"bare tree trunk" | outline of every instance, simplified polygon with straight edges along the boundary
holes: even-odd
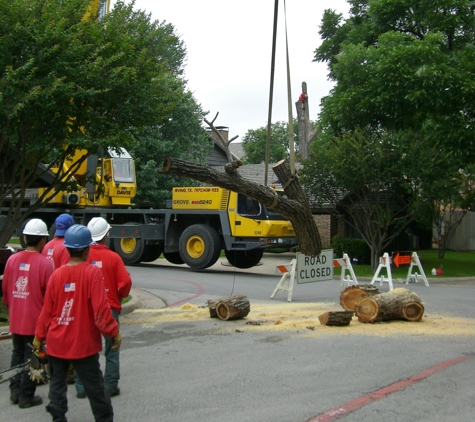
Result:
[[[301,251],[304,255],[313,256],[320,254],[322,247],[320,236],[310,208],[308,200],[300,184],[298,177],[291,175],[289,166],[284,160],[274,165],[273,169],[284,189],[287,198],[281,196],[273,189],[250,181],[241,177],[236,170],[239,165],[238,163],[228,163],[225,167],[225,172],[220,172],[210,167],[179,159],[169,157],[165,159],[161,173],[185,177],[197,180],[243,194],[278,212],[292,223],[298,240]]]
[[[307,94],[307,86],[306,82],[302,82],[302,91],[305,95],[305,99],[301,98],[295,103],[297,113],[298,127],[299,151],[299,155],[302,160],[306,160],[310,158],[310,147],[311,143],[315,140],[318,133],[318,129],[313,129],[310,122],[309,113],[309,102]]]

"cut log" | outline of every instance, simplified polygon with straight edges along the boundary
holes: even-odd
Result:
[[[340,295],[340,303],[342,307],[348,311],[354,311],[356,303],[358,303],[363,297],[367,297],[368,293],[358,285],[353,285],[355,286],[350,286],[345,289]]]
[[[331,326],[346,326],[350,324],[354,312],[348,311],[336,311],[332,312],[327,312],[317,317],[322,325]]]
[[[238,295],[216,300],[208,300],[208,306],[210,313],[211,318],[217,317],[223,320],[227,320],[236,319],[242,318],[248,315],[250,311],[250,304],[246,296],[242,295]]]
[[[369,296],[373,296],[381,293],[377,287],[371,284],[363,285],[360,284],[359,287],[365,291]]]
[[[422,318],[424,311],[424,306],[421,300],[417,294],[404,288],[400,288],[373,296],[363,297],[355,306],[355,313],[359,321],[364,322],[369,322],[386,321],[400,319],[411,321],[418,321]]]
[[[217,304],[216,309],[217,316],[224,321],[238,319],[246,317],[250,311],[250,304],[248,300],[240,300],[238,301],[222,301]]]

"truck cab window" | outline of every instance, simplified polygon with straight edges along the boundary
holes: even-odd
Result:
[[[114,180],[117,182],[126,182],[131,183],[135,181],[134,173],[133,160],[125,158],[113,158],[113,170]]]
[[[245,216],[259,216],[261,212],[261,205],[257,202],[246,196],[238,193],[238,214]]]

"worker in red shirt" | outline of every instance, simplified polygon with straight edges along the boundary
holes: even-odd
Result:
[[[70,363],[83,383],[95,420],[106,422],[113,421],[113,411],[110,398],[105,389],[103,376],[99,364],[99,353],[102,349],[101,333],[112,339],[112,348],[119,349],[121,342],[118,323],[113,318],[105,290],[101,271],[87,262],[92,241],[90,232],[84,225],[73,225],[65,233],[65,244],[71,256],[69,263],[55,270],[50,278],[46,292],[43,309],[37,322],[33,346],[39,349],[45,340],[52,372],[49,391],[50,401],[46,408],[56,422],[68,421],[65,416],[68,409],[67,394],[67,374]]]
[[[53,262],[54,269],[58,268],[63,265],[69,262],[70,256],[64,244],[64,235],[67,229],[74,224],[72,216],[66,213],[65,213],[58,216],[55,221],[56,230],[53,239],[47,243],[43,249],[42,254]]]
[[[107,237],[111,227],[105,219],[101,217],[95,217],[88,223],[87,227],[91,232],[93,243],[90,248],[90,252],[88,262],[101,269],[104,279],[105,288],[114,319],[119,323],[119,316],[121,309],[121,301],[129,295],[132,285],[132,280],[120,256],[115,252],[110,250],[106,245]],[[111,339],[105,336],[105,356],[106,362],[104,376],[105,386],[111,398],[120,394],[120,390],[118,385],[120,377],[119,350],[113,350]],[[75,378],[75,384],[78,398],[85,398],[85,394],[84,387],[76,373]]]
[[[43,306],[44,298],[48,281],[53,271],[52,263],[40,254],[47,240],[48,232],[46,224],[41,219],[32,219],[25,226],[23,233],[27,247],[24,251],[18,252],[10,256],[5,265],[2,288],[4,304],[8,307],[9,321],[9,329],[12,334],[13,351],[11,361],[11,366],[17,366],[27,361],[31,356],[31,349],[27,346],[33,342],[36,324]],[[42,404],[42,397],[35,396],[36,382],[31,379],[28,373],[21,373],[10,380],[10,400],[21,408],[26,408]]]

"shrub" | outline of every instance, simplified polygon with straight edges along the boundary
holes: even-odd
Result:
[[[360,264],[367,265],[371,263],[371,255],[369,247],[363,239],[353,238],[346,238],[339,234],[334,236],[331,240],[331,246],[334,250],[335,258],[341,258],[345,252],[352,259],[357,258]]]

